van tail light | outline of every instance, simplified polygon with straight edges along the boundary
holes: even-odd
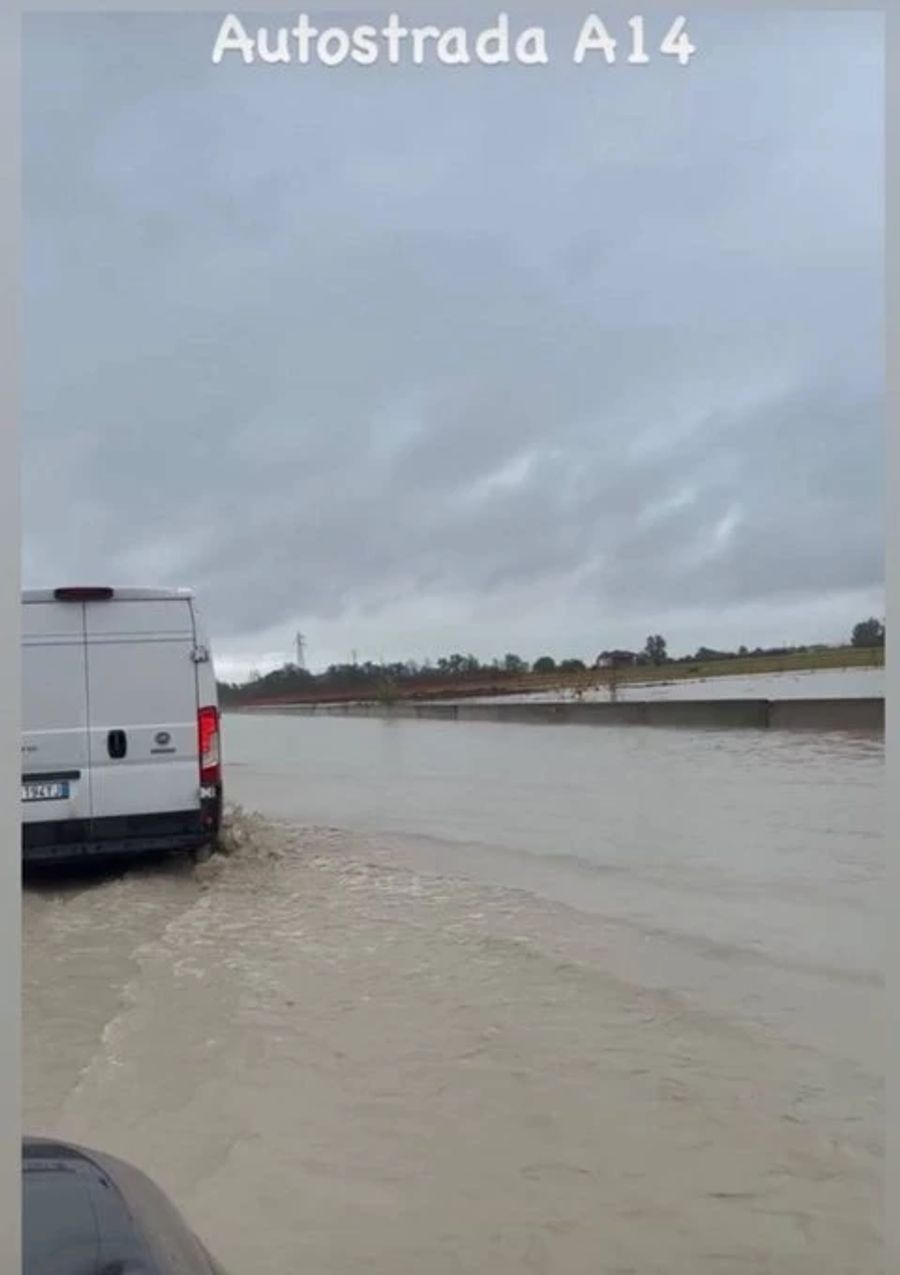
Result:
[[[199,710],[198,718],[199,738],[200,782],[202,786],[214,786],[219,784],[221,776],[220,741],[219,736],[219,713],[217,707],[204,707]]]

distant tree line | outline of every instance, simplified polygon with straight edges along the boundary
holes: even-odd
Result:
[[[830,650],[828,644],[748,648],[742,644],[735,652],[701,646],[692,654],[673,657],[668,654],[666,639],[660,634],[650,635],[639,652],[617,649],[601,651],[589,665],[580,658],[557,659],[545,654],[530,662],[511,652],[489,662],[481,662],[472,654],[454,653],[436,660],[377,663],[372,661],[331,664],[323,673],[313,673],[290,662],[264,675],[255,673],[244,683],[219,683],[219,691],[223,704],[238,704],[245,701],[286,698],[307,693],[341,693],[380,694],[408,691],[438,683],[477,681],[499,686],[527,674],[576,673],[592,668],[610,668],[695,664],[754,657],[777,656]],[[874,617],[857,623],[852,630],[851,645],[857,648],[884,647],[885,624]]]
[[[512,652],[485,664],[471,654],[453,653],[433,661],[377,663],[372,661],[332,664],[324,672],[316,674],[289,663],[264,675],[253,674],[245,684],[219,683],[219,690],[223,703],[238,703],[245,700],[272,699],[310,692],[359,692],[385,693],[392,689],[409,690],[435,684],[479,679],[499,684],[532,672],[545,672],[586,670],[587,666],[581,659],[567,659],[558,663],[548,656],[530,663]]]

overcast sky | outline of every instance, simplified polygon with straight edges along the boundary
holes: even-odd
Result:
[[[551,66],[538,68],[212,66],[210,55],[221,16],[29,19],[25,63],[25,302],[24,581],[192,585],[197,591],[226,677],[287,660],[300,627],[312,667],[350,658],[419,659],[453,651],[592,657],[605,646],[641,647],[649,632],[664,633],[671,649],[844,638],[855,620],[883,610],[882,193],[882,36],[878,15],[823,13],[691,19],[697,54],[686,68],[656,56],[647,67],[572,65],[567,55],[581,19],[550,22]]]

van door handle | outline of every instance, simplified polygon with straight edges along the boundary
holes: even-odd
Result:
[[[121,759],[125,757],[127,752],[127,738],[124,730],[109,730],[107,740],[107,744],[109,756],[114,759]]]

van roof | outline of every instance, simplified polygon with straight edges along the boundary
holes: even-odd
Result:
[[[194,595],[193,589],[183,588],[178,589],[166,588],[115,587],[113,600],[136,601],[191,600]],[[21,593],[21,602],[28,603],[52,602],[56,600],[55,596],[56,590],[52,588],[43,589],[23,589]]]

